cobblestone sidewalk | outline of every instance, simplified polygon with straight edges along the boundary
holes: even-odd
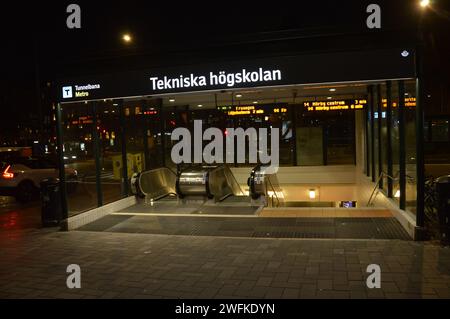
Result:
[[[7,298],[291,298],[450,298],[450,250],[426,243],[390,240],[296,240],[224,238],[214,237],[183,237],[160,235],[110,233],[102,232],[55,232],[51,230],[31,230],[27,231],[0,231],[0,298]],[[382,272],[382,288],[370,290],[366,286],[366,269],[369,264],[380,264]],[[78,264],[81,268],[81,289],[71,290],[66,287],[66,267],[70,264]]]

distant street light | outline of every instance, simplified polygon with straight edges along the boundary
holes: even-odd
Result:
[[[130,34],[124,34],[122,38],[125,43],[130,43],[132,40],[132,38]]]
[[[420,2],[420,6],[423,8],[425,8],[429,6],[430,4],[430,0],[421,0]]]

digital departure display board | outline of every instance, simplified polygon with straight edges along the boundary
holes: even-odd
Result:
[[[218,110],[225,112],[229,116],[245,116],[260,115],[281,114],[288,113],[287,104],[281,104],[279,105],[255,105],[233,106],[226,106],[218,107]]]
[[[408,97],[404,99],[405,103],[405,107],[409,108],[413,108],[416,107],[416,98],[414,97]],[[387,108],[387,99],[383,99],[382,101],[384,109],[385,108]],[[396,102],[392,102],[392,107],[394,108],[398,107],[398,102],[394,101]]]
[[[318,101],[314,101],[304,102],[303,105],[306,111],[311,112],[322,112],[335,111],[356,110],[360,110],[364,108],[367,103],[367,99],[356,99],[354,100],[336,100]]]

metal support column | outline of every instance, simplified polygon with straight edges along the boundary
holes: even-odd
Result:
[[[421,15],[418,25],[418,44],[416,50],[416,102],[416,122],[416,175],[416,225],[415,240],[423,240],[425,236],[425,164],[424,145],[425,141],[424,136],[424,109],[425,97],[424,74],[424,58],[423,60],[424,46],[427,44],[426,35],[427,30],[425,30],[426,24],[423,24],[424,16]]]
[[[364,110],[364,115],[365,125],[364,123],[365,131],[365,149],[364,147],[365,155],[365,159],[366,171],[365,169],[366,176],[370,177],[370,165],[369,148],[370,144],[369,137],[369,127],[368,123],[369,119],[369,111],[367,107],[365,107]]]
[[[393,181],[391,177],[393,176],[393,160],[392,155],[393,157],[392,144],[392,124],[393,126],[392,119],[392,82],[387,80],[386,84],[387,102],[386,120],[387,126],[386,124],[387,132],[387,150],[386,148],[387,156],[387,173],[389,176],[387,182],[388,197],[391,198],[393,197]]]
[[[406,162],[405,123],[405,90],[404,81],[399,81],[398,87],[399,97],[398,115],[399,121],[399,169],[400,173],[399,178],[399,183],[400,195],[399,206],[401,210],[406,210]]]
[[[145,171],[149,170],[151,166],[150,160],[150,156],[148,139],[149,121],[148,108],[148,104],[146,100],[144,100],[140,103],[142,103],[142,112],[141,116],[142,120],[141,122],[143,127],[142,128],[143,139],[144,155],[144,166],[145,164],[144,171]]]
[[[375,125],[374,114],[374,93],[373,86],[369,86],[370,102],[370,106],[369,104],[370,110],[369,108],[370,117],[371,129],[370,127],[371,135],[371,144],[370,142],[371,150],[371,165],[372,163],[371,170],[372,182],[374,182],[375,183],[377,178],[376,174],[375,161],[375,146],[374,142],[375,132],[374,123]]]
[[[99,135],[98,124],[98,116],[97,103],[95,100],[92,104],[92,112],[93,124],[92,131],[94,147],[94,153],[96,173],[96,182],[97,202],[97,206],[99,207],[103,206],[103,197],[101,179],[101,160],[100,162],[101,154],[101,148]]]
[[[158,111],[160,115],[160,121],[161,143],[161,151],[162,161],[161,163],[163,167],[166,167],[166,147],[165,149],[166,141],[166,120],[165,115],[163,109],[163,103],[161,100],[158,106]]]
[[[122,193],[123,197],[127,197],[129,194],[128,171],[128,167],[126,141],[126,132],[125,113],[123,100],[118,100],[119,114],[120,127],[121,141],[122,163],[122,177],[121,181],[122,185]]]
[[[65,172],[64,155],[62,129],[62,108],[60,103],[58,103],[56,108],[56,112],[57,146],[58,159],[59,177],[59,183],[61,200],[62,210],[62,221],[67,220],[68,218],[68,209],[67,198],[66,179]]]
[[[378,127],[377,131],[378,135],[378,169],[377,176],[381,176],[383,173],[383,153],[385,150],[383,149],[382,130],[383,114],[382,105],[382,101],[381,86],[379,83],[377,86],[377,103],[378,123]],[[383,189],[384,183],[384,179],[380,177],[379,181],[379,185],[378,185],[380,189]]]
[[[293,130],[292,135],[292,139],[293,143],[292,147],[293,153],[293,166],[298,166],[297,149],[297,126],[298,106],[297,108],[295,104],[291,108],[292,112],[291,110],[292,130]]]
[[[416,154],[416,174],[417,194],[416,221],[417,227],[422,228],[425,226],[425,204],[424,200],[425,186],[424,141],[424,109],[423,104],[425,100],[424,97],[424,91],[423,80],[421,70],[421,62],[419,62],[419,75],[416,81]]]

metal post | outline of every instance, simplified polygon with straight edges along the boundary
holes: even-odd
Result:
[[[377,86],[377,101],[378,123],[378,131],[377,129],[378,135],[378,176],[382,176],[383,172],[383,153],[382,128],[382,103],[381,86],[379,83]],[[384,183],[384,179],[380,177],[379,188],[383,190]]]
[[[399,206],[401,210],[406,210],[406,162],[405,123],[405,116],[404,112],[405,104],[405,92],[404,81],[399,81],[398,85],[399,99],[398,111],[399,125],[399,168],[400,172],[399,179],[400,197]]]
[[[98,124],[98,116],[97,103],[95,100],[92,104],[92,110],[93,124],[92,131],[94,146],[94,152],[96,172],[96,182],[97,202],[97,206],[99,207],[103,206],[103,197],[101,181],[101,163],[100,159],[101,155],[101,148],[99,135]]]
[[[56,125],[57,133],[57,143],[58,157],[59,179],[59,183],[61,200],[62,210],[62,219],[63,221],[68,219],[68,208],[67,199],[66,178],[65,174],[64,153],[63,147],[62,118],[62,108],[60,103],[58,103],[56,109],[56,117],[57,121]]]
[[[122,167],[122,193],[123,197],[127,197],[129,195],[128,174],[128,167],[126,141],[126,126],[125,119],[124,104],[122,99],[118,101],[119,111],[119,115],[120,129],[121,137]]]
[[[375,125],[374,114],[374,97],[373,86],[369,86],[370,102],[370,109],[369,111],[370,115],[371,129],[370,127],[371,133],[371,161],[372,165],[371,170],[372,182],[375,182],[376,180],[375,158],[375,147],[374,142],[375,132],[374,123]]]
[[[370,145],[369,136],[369,127],[368,123],[369,119],[369,112],[367,107],[364,108],[365,124],[365,152],[366,172],[366,176],[370,177],[370,167],[369,148],[369,143]]]
[[[417,227],[422,228],[425,226],[425,204],[424,200],[425,186],[424,141],[424,109],[423,104],[425,100],[424,97],[424,89],[422,73],[422,61],[419,51],[417,54],[417,69],[418,75],[416,81],[416,178],[417,194],[416,221]]]
[[[388,197],[391,198],[393,197],[393,182],[392,178],[393,174],[392,141],[392,84],[391,80],[386,82],[387,104],[387,113],[386,120],[387,126],[386,124],[387,130],[387,150],[386,148],[387,156],[387,172],[389,176],[387,180],[388,192]]]
[[[323,160],[324,166],[328,166],[328,137],[329,137],[328,133],[329,133],[328,127],[328,123],[327,119],[323,125],[322,123],[322,131],[323,153]]]
[[[144,170],[149,170],[151,166],[150,160],[150,156],[148,140],[149,120],[148,122],[149,115],[147,114],[148,110],[148,105],[146,100],[142,100],[142,120],[141,122],[143,126],[142,130],[143,136],[144,157],[144,163],[145,165]]]
[[[160,115],[160,123],[161,143],[161,149],[162,161],[161,163],[164,168],[166,165],[166,160],[165,141],[166,119],[165,118],[163,110],[163,105],[162,101],[161,101],[158,106],[158,111]]]
[[[353,121],[353,136],[354,140],[353,147],[353,163],[356,167],[357,163],[357,147],[358,149],[360,145],[355,144],[358,140],[356,136],[357,132],[357,127],[356,127],[358,119],[357,115],[357,111],[355,110],[352,115]]]
[[[423,27],[424,16],[421,16],[418,24],[418,43],[415,56],[416,68],[416,138],[416,218],[416,225],[415,240],[423,240],[425,236],[425,169],[424,146],[424,95],[424,62],[422,54],[423,54],[426,43],[426,31]],[[428,10],[424,10],[425,13]]]
[[[298,109],[295,105],[291,107],[291,117],[292,121],[293,137],[293,166],[298,166],[297,149],[297,121]]]

